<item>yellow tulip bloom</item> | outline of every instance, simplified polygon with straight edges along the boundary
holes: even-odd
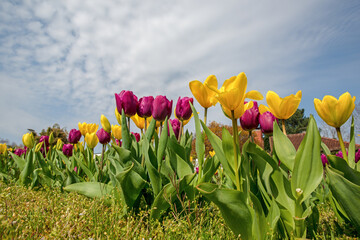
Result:
[[[272,91],[268,91],[267,95],[266,96],[266,100],[269,107],[270,111],[276,118],[281,119],[285,119],[283,120],[290,118],[296,111],[301,101],[302,93],[300,89],[296,94],[296,95],[291,94],[291,95],[284,98],[279,97],[279,95]]]
[[[31,149],[31,147],[32,149],[35,143],[34,137],[32,133],[27,133],[23,135],[22,140],[25,147],[26,145],[26,147]]]
[[[262,94],[257,91],[250,91],[246,93],[247,83],[247,78],[244,72],[241,72],[238,76],[234,76],[228,79],[223,83],[222,87],[218,90],[212,86],[207,86],[212,90],[217,93],[216,97],[222,106],[225,113],[231,118],[231,111],[234,111],[235,115],[235,118],[240,118],[247,108],[244,108],[244,104],[245,98],[248,98],[256,100],[262,100],[263,98]]]
[[[96,133],[98,129],[99,125],[94,123],[90,124],[87,124],[87,133]]]
[[[56,145],[56,149],[58,150],[62,150],[63,146],[63,143],[61,139],[59,138],[57,141]]]
[[[7,147],[6,143],[2,143],[4,144],[0,144],[0,154],[5,154],[7,149]]]
[[[112,125],[111,130],[112,130],[112,134],[116,139],[120,140],[122,137],[122,131],[121,126],[117,125]]]
[[[244,113],[247,110],[252,108],[253,106],[253,102],[251,101],[245,104],[240,104],[238,108],[234,110],[234,118],[237,119],[241,117]],[[222,109],[226,117],[230,118],[231,120],[231,110],[223,106],[222,105]]]
[[[117,120],[120,126],[122,123],[122,119],[121,115],[118,111],[116,107],[115,110],[115,115]]]
[[[208,88],[210,86],[213,88],[217,89],[218,85],[217,79],[215,75],[211,75],[209,76],[208,76],[204,83],[204,84],[197,80],[191,81],[189,84],[190,89],[193,95],[202,107],[207,108],[212,107],[210,106],[215,106],[218,101],[215,97],[216,93]]]
[[[109,121],[102,113],[101,117],[100,121],[101,119],[101,123],[102,127],[106,132],[110,133],[111,131],[111,126]]]
[[[324,96],[323,100],[316,99],[315,97],[314,102],[315,108],[318,114],[328,125],[338,128],[344,124],[348,119],[351,115],[355,107],[355,102],[356,98],[355,96],[351,97],[350,93],[346,92],[340,96],[338,100],[334,97],[329,95]]]
[[[85,142],[86,142],[88,147],[92,149],[95,148],[99,141],[98,136],[97,138],[96,132],[92,132],[94,133],[87,133],[85,137]]]
[[[145,127],[145,118],[143,118],[139,116],[137,115],[139,114],[136,114],[131,117],[131,118],[135,124],[139,129],[144,129]]]
[[[216,156],[215,155],[215,151],[213,150],[211,151],[209,151],[209,155],[212,157]]]
[[[79,130],[83,136],[85,136],[87,132],[87,123],[86,122],[80,123],[79,121],[78,126]]]
[[[74,147],[75,151],[81,150],[79,151],[84,152],[84,147],[83,142],[79,142],[76,144],[74,144]]]

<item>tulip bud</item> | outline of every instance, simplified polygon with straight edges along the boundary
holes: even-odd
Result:
[[[187,120],[191,117],[192,111],[191,107],[190,106],[190,101],[193,105],[193,98],[186,97],[182,98],[179,97],[178,101],[177,102],[175,113],[176,117],[177,118],[183,121],[183,120]]]
[[[120,126],[122,123],[122,119],[121,115],[118,111],[116,107],[115,110],[115,115],[117,120]]]
[[[141,141],[140,140],[140,135],[141,134],[132,132],[130,133],[134,135],[137,142]]]
[[[336,154],[337,157],[343,158],[343,155],[342,151],[338,151]]]
[[[159,96],[156,97],[153,102],[152,115],[154,119],[160,122],[162,122],[167,118],[165,117],[170,117],[172,112],[172,105],[173,101],[172,100],[170,101],[164,96],[159,95]]]
[[[80,123],[79,121],[78,126],[79,130],[83,136],[85,136],[87,132],[87,123],[86,122]]]
[[[18,155],[16,156],[20,156],[24,154],[25,154],[26,151],[22,149],[18,148],[19,149],[15,149],[14,154]]]
[[[121,126],[117,125],[112,125],[112,133],[115,138],[119,140],[122,138],[122,131]]]
[[[35,152],[39,152],[42,148],[44,144],[43,142],[39,142],[36,146],[35,148]]]
[[[360,150],[359,148],[355,155],[355,163],[357,163],[360,159]]]
[[[84,152],[84,149],[83,142],[78,142],[78,143],[74,145],[74,147],[75,151],[81,150],[80,151],[80,152]]]
[[[69,133],[68,138],[69,143],[76,144],[80,139],[82,135],[80,131],[76,129],[71,129]]]
[[[92,149],[95,148],[99,141],[98,137],[97,137],[96,133],[87,133],[85,137],[85,141],[88,147]]]
[[[73,153],[73,145],[71,144],[64,144],[62,150],[65,156],[66,155],[67,157],[71,157]]]
[[[153,96],[148,96],[139,99],[139,104],[137,112],[138,115],[143,118],[147,118],[151,116],[152,114],[152,109],[154,98]]]
[[[49,147],[49,136],[41,136],[39,142],[39,143],[44,142],[46,147]]]
[[[0,154],[5,154],[7,150],[7,146],[6,143],[2,143],[4,144],[0,144]]]
[[[32,149],[35,143],[34,137],[32,133],[27,133],[23,135],[22,140],[25,147],[26,145],[26,147],[31,149],[31,147]]]
[[[245,111],[243,115],[240,118],[240,122],[242,129],[249,131],[250,131],[257,128],[259,124],[259,111],[257,102],[254,101],[253,103],[253,107]],[[245,104],[247,103],[246,101]]]
[[[100,143],[102,144],[106,144],[110,142],[110,137],[111,139],[110,133],[106,131],[102,128],[96,133],[96,134],[98,138]]]
[[[138,105],[138,101],[136,96],[134,95],[132,91],[127,91],[123,90],[118,94],[115,93],[116,104],[118,112],[121,113],[124,108],[125,115],[128,117],[134,116],[137,111]]]
[[[111,132],[111,126],[109,120],[103,115],[101,115],[101,124],[104,130],[109,133]]]
[[[49,136],[49,143],[50,145],[53,144],[54,140],[54,135],[52,131]]]
[[[94,123],[90,124],[87,124],[86,129],[87,127],[87,133],[96,133],[98,129],[99,125]]]
[[[121,140],[115,139],[116,145],[117,145],[121,147],[122,145],[122,141]]]
[[[56,145],[56,149],[59,150],[61,150],[63,145],[63,143],[61,139],[59,138],[57,141]]]
[[[259,116],[259,121],[262,132],[262,133],[267,134],[272,134],[273,130],[273,122],[274,122],[276,118],[275,117],[271,112],[267,111],[268,112],[265,112]]]
[[[321,158],[323,166],[324,167],[326,167],[326,164],[330,164],[329,163],[325,154],[321,154]]]
[[[181,124],[179,120],[177,119],[175,119],[171,120],[170,118],[169,122],[170,122],[175,135],[177,139],[178,139],[180,132],[180,128]],[[170,135],[169,132],[170,131],[168,127],[168,135]]]

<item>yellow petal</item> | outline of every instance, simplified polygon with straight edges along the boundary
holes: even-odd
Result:
[[[252,90],[250,91],[245,94],[245,98],[247,98],[255,100],[261,100],[263,99],[263,95],[259,92],[255,90]]]
[[[266,96],[266,100],[268,105],[271,112],[276,118],[280,118],[281,120],[281,113],[279,108],[282,100],[276,93],[272,91],[268,91]]]
[[[259,113],[262,114],[268,111],[270,112],[270,109],[266,106],[262,104],[259,106]]]
[[[292,95],[285,97],[282,101],[279,108],[280,108],[282,118],[280,119],[287,119],[291,117],[296,111],[301,101],[301,98],[298,97],[292,94]]]

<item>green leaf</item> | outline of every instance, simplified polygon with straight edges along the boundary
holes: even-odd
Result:
[[[344,210],[350,219],[353,224],[354,224],[358,231],[360,231],[360,210],[358,201],[360,198],[360,186],[353,183],[348,180],[328,167],[327,170],[327,177],[330,189],[333,195],[337,201]]]
[[[280,210],[275,200],[273,198],[271,204],[267,217],[266,216],[267,227],[268,231],[266,232],[270,232],[270,236],[274,233],[276,232],[277,224],[280,218]]]
[[[78,159],[75,155],[74,157],[75,159],[80,168],[83,170],[89,179],[90,181],[95,182],[96,180],[93,174],[89,169],[81,160],[82,159]]]
[[[145,135],[149,142],[150,142],[155,131],[156,125],[156,120],[153,118],[150,123],[146,131]]]
[[[203,183],[196,187],[204,196],[216,204],[219,208],[225,221],[230,228],[236,235],[240,234],[242,239],[252,239],[252,230],[253,218],[250,209],[249,205],[246,200],[246,193],[231,189],[219,189],[218,185],[209,183]]]
[[[166,148],[168,139],[168,118],[167,116],[163,124],[163,128],[161,133],[160,135],[160,139],[157,151],[157,156],[158,168],[160,168]]]
[[[142,149],[143,155],[145,158],[145,164],[149,175],[152,188],[155,196],[160,192],[162,183],[161,182],[161,177],[156,165],[154,164],[157,164],[156,157],[151,148],[149,147],[149,143],[147,139],[143,142]]]
[[[274,121],[273,124],[273,136],[275,152],[280,160],[286,167],[292,171],[293,171],[294,162],[295,162],[296,151],[294,146],[290,140],[280,129],[276,121]]]
[[[80,183],[76,183],[69,185],[64,188],[64,190],[71,192],[76,192],[91,198],[100,198],[104,196],[108,195],[112,192],[113,188],[112,186],[107,184],[96,182],[82,182]]]
[[[328,158],[329,163],[331,166],[332,167],[338,171],[340,171],[338,173],[351,182],[357,185],[360,185],[360,172],[357,171],[351,168],[344,159],[338,157],[333,155],[329,155]]]
[[[199,165],[203,166],[203,162],[205,151],[204,136],[201,130],[200,121],[198,114],[191,102],[190,101],[190,105],[194,116],[195,125],[196,137],[195,147],[197,156],[199,163]]]
[[[250,193],[250,197],[253,204],[253,219],[254,221],[252,225],[252,233],[254,237],[254,239],[256,239],[260,240],[265,239],[266,233],[266,231],[264,231],[266,228],[266,221],[263,209],[261,204],[258,198],[251,192]]]
[[[9,151],[10,154],[14,160],[18,167],[21,172],[24,169],[26,162],[22,157],[20,157],[17,155]]]
[[[214,157],[210,157],[205,160],[203,171],[204,173],[200,181],[200,183],[203,182],[209,182],[212,178],[219,167],[220,165],[220,163],[218,159],[215,154],[215,156]]]
[[[348,156],[349,166],[354,169],[355,167],[355,150],[356,152],[355,146],[355,142],[354,125],[354,117],[352,116],[351,128],[350,133],[350,140],[348,152]]]
[[[307,199],[310,195],[317,187],[320,183],[323,177],[323,168],[320,153],[320,148],[321,138],[314,118],[311,114],[310,118],[308,128],[303,140],[301,143],[296,155],[294,167],[291,184],[293,196],[296,197],[297,195],[296,190],[300,188],[303,192],[303,199],[300,201],[302,202]]]
[[[228,163],[234,172],[238,169],[239,169],[239,166],[235,166],[234,161],[234,150],[233,137],[225,127],[222,130],[222,147]],[[239,163],[240,165],[240,161],[239,159]],[[236,182],[233,183],[236,184]]]
[[[123,147],[128,150],[130,150],[132,144],[132,140],[127,124],[128,122],[126,116],[124,112],[124,109],[122,109],[121,118],[122,116],[122,122],[121,126],[122,132],[122,147]]]
[[[269,155],[269,154],[256,144],[251,142],[249,142],[246,148],[246,151],[252,155],[250,156],[254,156],[255,155],[259,157],[265,161],[269,164],[270,164],[273,169],[278,169],[278,162]]]
[[[32,149],[26,154],[26,162],[24,167],[20,174],[19,179],[21,184],[23,185],[27,185],[31,182],[30,177],[34,170],[34,155],[35,155]]]
[[[321,141],[321,147],[323,150],[325,154],[326,155],[330,155],[331,153],[329,149],[325,143]]]

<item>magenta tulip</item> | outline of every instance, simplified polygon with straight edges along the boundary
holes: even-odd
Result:
[[[143,97],[139,99],[139,103],[137,113],[140,117],[145,118],[147,118],[151,116],[152,114],[152,109],[154,98],[153,96],[146,96],[148,97]]]
[[[66,157],[71,157],[73,152],[73,145],[71,144],[64,144],[63,147],[62,152],[63,150],[64,155],[68,156]]]
[[[137,142],[141,141],[140,140],[140,135],[141,134],[132,132],[130,133],[134,135]]]
[[[81,137],[82,136],[80,131],[76,129],[71,129],[69,133],[68,138],[69,143],[75,144],[78,143]]]
[[[329,163],[325,154],[321,154],[321,158],[323,166],[324,167],[326,167],[326,164],[330,164]]]
[[[121,147],[122,145],[122,141],[121,140],[115,139],[116,145],[117,145]]]
[[[138,100],[136,96],[134,95],[132,91],[127,91],[123,90],[118,94],[115,93],[115,97],[117,109],[120,114],[122,113],[122,109],[124,109],[125,115],[128,117],[130,117],[136,114],[137,113],[138,105]]]
[[[166,118],[167,116],[168,118],[171,116],[172,110],[172,105],[173,101],[172,100],[170,101],[164,96],[159,95],[154,99],[153,104],[152,111],[152,115],[154,119],[160,122],[163,122]]]
[[[41,142],[45,142],[45,145],[48,149],[49,145],[49,136],[41,136],[39,142],[40,143]]]
[[[250,131],[257,128],[259,124],[259,115],[260,115],[257,102],[254,101],[253,103],[253,107],[250,109],[246,110],[242,116],[240,118],[240,122],[242,129],[249,131]],[[247,103],[246,101],[245,104]]]
[[[360,150],[359,148],[355,155],[355,163],[357,163],[360,159]]]
[[[19,156],[20,156],[26,153],[26,150],[18,148],[19,149],[15,149],[14,154],[18,155]]]
[[[100,143],[102,144],[106,144],[110,142],[110,137],[111,139],[110,133],[106,132],[102,127],[96,134],[98,138]]]
[[[275,117],[271,112],[267,111],[262,114],[260,114],[259,119],[260,126],[262,131],[262,133],[267,134],[272,134],[273,130],[273,122],[274,122],[276,118]]]
[[[179,120],[177,119],[170,120],[172,119],[169,120],[169,121],[171,124],[173,130],[176,137],[177,138],[179,138],[180,130],[180,126],[181,124]],[[170,132],[169,127],[168,129],[168,135],[171,135],[169,134]]]
[[[177,100],[176,110],[175,115],[176,113],[176,117],[182,121],[184,120],[188,120],[191,116],[192,112],[192,110],[190,106],[190,101],[193,105],[193,98],[186,97],[182,98],[179,97],[178,102]]]

